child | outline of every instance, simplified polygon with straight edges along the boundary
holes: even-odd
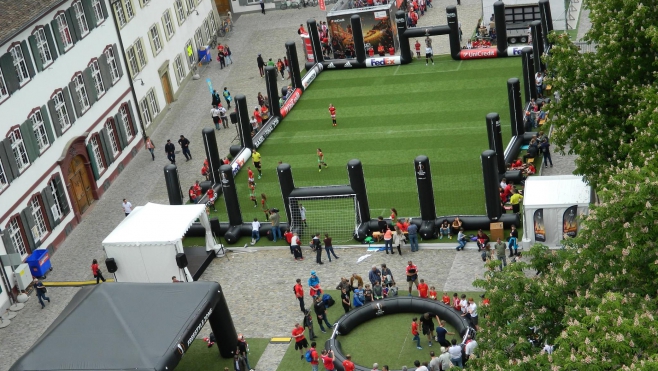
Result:
[[[255,186],[254,175],[254,174],[250,167],[247,168],[248,178],[248,183],[253,183]]]
[[[270,210],[267,204],[267,198],[265,194],[263,193],[261,193],[261,208],[265,215],[266,220],[269,221]]]
[[[383,293],[382,288],[379,281],[377,281],[374,283],[373,292],[374,300],[379,300],[383,298]]]
[[[459,297],[457,293],[454,293],[453,298],[452,306],[455,311],[461,312],[461,306]]]
[[[444,292],[442,297],[442,301],[444,304],[449,306],[450,304],[450,298],[447,293],[448,292]]]
[[[418,321],[417,317],[413,317],[411,327],[411,332],[414,337],[413,336],[413,341],[416,341],[417,349],[422,350],[422,348],[420,345],[420,338],[418,329],[419,327]]]
[[[429,298],[433,300],[437,300],[437,294],[436,290],[434,286],[431,286],[430,289],[429,294]]]
[[[326,169],[328,166],[325,161],[323,153],[320,148],[317,148],[318,165],[319,171],[320,172],[321,172],[322,166],[323,164]]]
[[[373,293],[371,287],[370,289],[370,284],[366,284],[365,287],[363,295],[364,295],[365,299],[365,303],[374,301],[373,300]]]
[[[388,296],[389,291],[389,287],[385,285],[383,288],[382,292],[383,298],[387,298]]]
[[[421,45],[419,41],[417,39],[415,45],[416,55],[417,59],[419,59],[421,58],[421,54],[420,49],[421,51]]]
[[[362,294],[361,287],[360,285],[359,288],[355,289],[354,292],[352,304],[352,307],[355,308],[365,305],[364,304],[362,297]]]
[[[422,280],[421,278],[420,283],[417,287],[419,293],[419,297],[422,298],[427,298],[428,296],[428,286],[425,282],[423,278]]]
[[[393,282],[388,290],[388,296],[391,297],[397,297],[398,295],[398,289],[395,283],[396,282]]]
[[[255,183],[251,182],[249,182],[249,186],[250,198],[254,203],[254,207],[256,208],[257,207],[257,203],[255,193]]]
[[[335,128],[337,126],[336,119],[336,110],[334,106],[330,102],[329,107],[329,111],[332,119],[332,123]]]

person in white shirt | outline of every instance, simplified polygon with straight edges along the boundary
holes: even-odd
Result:
[[[213,122],[215,126],[216,130],[220,130],[219,121],[220,123],[220,111],[217,106],[213,106],[210,111]]]
[[[294,256],[295,260],[303,260],[303,257],[300,244],[300,240],[297,234],[298,233],[293,233],[293,235],[291,239],[291,250]]]
[[[416,366],[416,371],[429,371],[429,369],[427,367],[427,362],[424,362],[421,366],[421,364],[419,360],[415,360],[414,363],[415,368]]]
[[[448,370],[451,366],[450,355],[445,347],[441,347],[441,354],[438,358],[439,364],[441,366],[441,370]]]
[[[479,331],[478,321],[477,304],[475,303],[473,298],[469,298],[468,300],[467,313],[470,314],[470,318],[471,324],[475,327],[476,331]]]
[[[474,357],[474,351],[477,347],[478,346],[477,342],[473,339],[472,339],[471,335],[468,335],[467,341],[465,346],[464,348],[464,352],[466,356],[466,360],[464,363],[464,367],[468,361],[471,357]]]
[[[307,226],[306,219],[306,210],[300,202],[299,207],[300,216],[302,223],[305,225],[303,226]]]
[[[541,72],[537,72],[535,75],[535,79],[537,94],[539,98],[542,98],[543,96],[543,76]]]
[[[224,128],[228,128],[229,127],[228,123],[228,119],[227,114],[226,116],[227,110],[222,106],[218,106],[219,115],[222,122],[222,124]]]
[[[127,199],[123,199],[123,201],[122,206],[126,217],[131,213],[133,206]]]
[[[453,365],[461,368],[463,367],[462,356],[462,349],[461,344],[457,344],[457,343],[456,339],[452,339],[451,344],[452,342],[452,346],[448,349],[448,352],[450,356],[450,360]]]
[[[260,237],[259,230],[261,225],[257,218],[254,218],[253,222],[252,223],[252,240],[251,245],[253,245],[259,241]]]
[[[465,315],[467,312],[468,305],[468,301],[465,294],[462,294],[460,302],[460,306],[462,313],[462,315]]]

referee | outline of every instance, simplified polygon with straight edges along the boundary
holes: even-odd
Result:
[[[252,160],[255,167],[257,169],[259,174],[258,179],[261,179],[262,174],[261,167],[261,155],[255,148],[252,153]]]

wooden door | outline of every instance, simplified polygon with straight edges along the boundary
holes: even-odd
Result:
[[[172,103],[173,101],[173,97],[171,91],[171,86],[170,84],[168,72],[165,72],[161,77],[161,81],[165,98],[167,104]]]
[[[221,15],[225,15],[231,10],[230,8],[230,4],[229,0],[215,0],[216,7],[219,14]]]
[[[73,201],[75,202],[80,214],[83,214],[94,201],[91,185],[83,156],[77,156],[72,159],[69,171],[69,182],[73,196]]]

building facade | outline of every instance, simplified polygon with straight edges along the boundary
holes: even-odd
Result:
[[[128,70],[127,74],[133,79],[135,91],[138,101],[138,111],[147,133],[152,133],[158,123],[163,117],[169,104],[176,100],[191,77],[198,62],[198,50],[209,45],[217,30],[219,19],[213,0],[107,0],[115,16],[124,47]]]
[[[143,131],[138,118],[138,104],[135,100],[109,5],[103,0],[23,0],[0,2],[0,14],[7,17],[8,26],[0,29],[0,228],[2,232],[0,255],[18,254],[23,261],[36,249],[48,249],[52,254],[70,232],[81,220],[85,212],[103,193],[142,146]],[[0,309],[6,308],[10,288],[4,287],[0,296]],[[5,266],[6,281],[13,285],[13,269]]]

